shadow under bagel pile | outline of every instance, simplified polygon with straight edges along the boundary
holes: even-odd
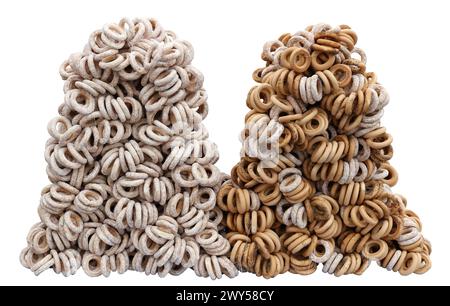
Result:
[[[405,275],[413,273],[422,274],[430,269],[431,244],[421,235],[422,225],[417,215],[406,207],[406,198],[391,191],[398,178],[397,172],[389,162],[393,155],[392,137],[380,123],[384,108],[389,102],[388,92],[378,83],[375,73],[366,71],[366,56],[363,50],[356,48],[357,35],[350,27],[343,25],[336,27],[319,24],[293,34],[284,34],[277,40],[268,42],[263,46],[262,58],[267,64],[254,72],[253,78],[258,84],[250,89],[246,103],[250,110],[245,117],[245,128],[242,134],[243,145],[241,159],[231,172],[231,180],[224,183],[218,194],[217,204],[223,211],[227,237],[231,245],[230,259],[241,270],[269,278],[288,271],[305,275],[315,272],[321,263],[323,272],[339,276],[347,274],[362,274],[373,260],[386,269]]]

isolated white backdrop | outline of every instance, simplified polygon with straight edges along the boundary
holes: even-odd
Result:
[[[448,31],[450,24],[445,1],[287,1],[279,0],[202,1],[152,0],[98,1],[15,1],[0,2],[1,45],[0,50],[0,202],[0,285],[9,285],[265,285],[350,285],[374,284],[411,285],[450,284],[448,259],[450,251],[449,155],[449,74],[450,68]],[[268,281],[245,272],[233,280],[225,278],[215,282],[197,277],[191,270],[178,277],[170,276],[163,279],[134,272],[118,275],[114,273],[108,278],[89,278],[81,271],[68,279],[48,271],[37,277],[20,265],[18,255],[26,243],[25,238],[30,226],[39,220],[36,212],[41,188],[47,184],[44,156],[44,144],[48,137],[46,129],[47,122],[57,114],[57,108],[63,99],[62,84],[58,72],[60,63],[72,53],[81,50],[91,32],[108,22],[117,22],[123,17],[156,17],[164,26],[193,44],[195,51],[194,65],[203,72],[209,99],[210,112],[205,122],[212,140],[218,144],[221,157],[217,165],[227,173],[238,160],[240,147],[238,135],[243,126],[246,94],[253,84],[251,76],[254,69],[263,65],[260,56],[263,43],[285,32],[293,32],[318,22],[350,25],[359,35],[359,44],[368,54],[368,69],[377,73],[380,81],[390,92],[391,102],[385,109],[383,123],[394,137],[394,156],[392,163],[400,173],[400,180],[394,191],[405,195],[411,208],[419,214],[424,225],[424,233],[433,243],[433,268],[425,275],[404,277],[384,270],[373,264],[363,276],[347,276],[336,278],[319,272],[307,277],[287,273]]]

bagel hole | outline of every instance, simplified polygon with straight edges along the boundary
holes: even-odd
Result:
[[[106,227],[108,232],[109,233],[114,237],[120,237],[120,236],[116,230],[111,226],[107,225]]]
[[[369,253],[373,254],[377,253],[380,249],[380,246],[377,244],[373,244],[369,246]]]
[[[86,193],[85,191],[85,196],[88,201],[95,201],[96,199],[97,198],[95,193],[91,191],[87,191]]]
[[[319,256],[323,256],[326,252],[326,250],[324,246],[320,244],[318,244],[315,249],[316,254]]]
[[[93,271],[99,268],[99,260],[95,258],[91,258],[93,259],[90,259],[88,263],[89,269]]]
[[[210,198],[209,194],[205,192],[201,194],[199,199],[201,203],[207,202]]]
[[[42,257],[42,256],[37,254],[33,254],[31,257],[31,262],[34,263],[38,262]]]
[[[130,65],[129,65],[122,70],[126,73],[130,73],[130,74],[134,72],[134,68]]]
[[[310,122],[310,126],[312,129],[316,129],[320,126],[320,122],[315,118],[313,118]]]
[[[75,213],[71,213],[73,214],[70,214],[70,218],[69,218],[72,223],[76,226],[78,226],[79,225],[81,220],[80,219]]]
[[[40,236],[37,242],[38,246],[43,247],[47,246],[47,242],[46,241],[45,236]]]

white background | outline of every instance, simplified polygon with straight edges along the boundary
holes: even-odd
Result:
[[[447,1],[284,1],[280,0],[264,1],[167,1],[163,0],[119,1],[0,1],[1,40],[0,55],[0,170],[0,248],[0,285],[59,285],[299,285],[355,285],[372,284],[413,285],[450,284],[449,269],[450,236],[449,132],[450,93],[449,26],[448,8],[444,7]],[[81,50],[92,31],[109,22],[117,22],[124,17],[156,17],[164,26],[193,44],[195,51],[194,65],[203,72],[209,97],[210,113],[205,123],[210,132],[211,139],[218,144],[221,158],[217,165],[227,173],[238,160],[240,145],[238,137],[246,113],[245,98],[253,82],[251,76],[253,70],[263,64],[260,55],[263,43],[276,38],[284,32],[294,32],[314,23],[349,24],[360,37],[358,45],[368,54],[368,70],[377,72],[380,82],[390,91],[391,103],[386,107],[383,123],[394,137],[395,154],[392,163],[400,173],[400,180],[394,190],[405,195],[411,208],[419,214],[424,225],[424,233],[433,243],[433,267],[426,275],[405,277],[384,270],[373,264],[363,276],[346,276],[338,278],[324,274],[319,270],[313,275],[305,277],[287,273],[269,281],[244,272],[232,280],[225,278],[215,282],[197,277],[191,270],[178,277],[170,276],[163,279],[134,272],[118,275],[113,273],[109,278],[89,278],[81,271],[67,279],[49,270],[37,277],[20,265],[18,258],[30,226],[39,220],[36,212],[41,188],[47,184],[44,156],[44,144],[48,137],[46,129],[47,122],[57,114],[57,107],[63,101],[62,82],[58,73],[60,63],[72,53]]]

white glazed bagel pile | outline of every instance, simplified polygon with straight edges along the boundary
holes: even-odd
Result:
[[[28,245],[21,253],[21,264],[38,274],[50,268],[66,276],[73,274],[81,267],[90,276],[107,276],[112,272],[122,273],[131,270],[164,276],[169,273],[177,275],[192,267],[198,276],[219,278],[224,274],[230,277],[237,275],[237,269],[226,256],[230,247],[229,242],[218,233],[223,213],[216,206],[216,193],[225,177],[214,165],[218,158],[217,146],[208,140],[208,134],[202,123],[208,112],[207,99],[202,74],[192,66],[193,48],[188,42],[178,39],[173,32],[165,31],[158,22],[152,19],[123,19],[117,24],[109,24],[92,33],[83,51],[72,55],[61,66],[60,73],[64,81],[64,101],[59,108],[59,116],[49,122],[48,130],[51,137],[46,144],[45,155],[48,176],[51,184],[43,189],[38,212],[41,221],[33,226],[27,238]]]

